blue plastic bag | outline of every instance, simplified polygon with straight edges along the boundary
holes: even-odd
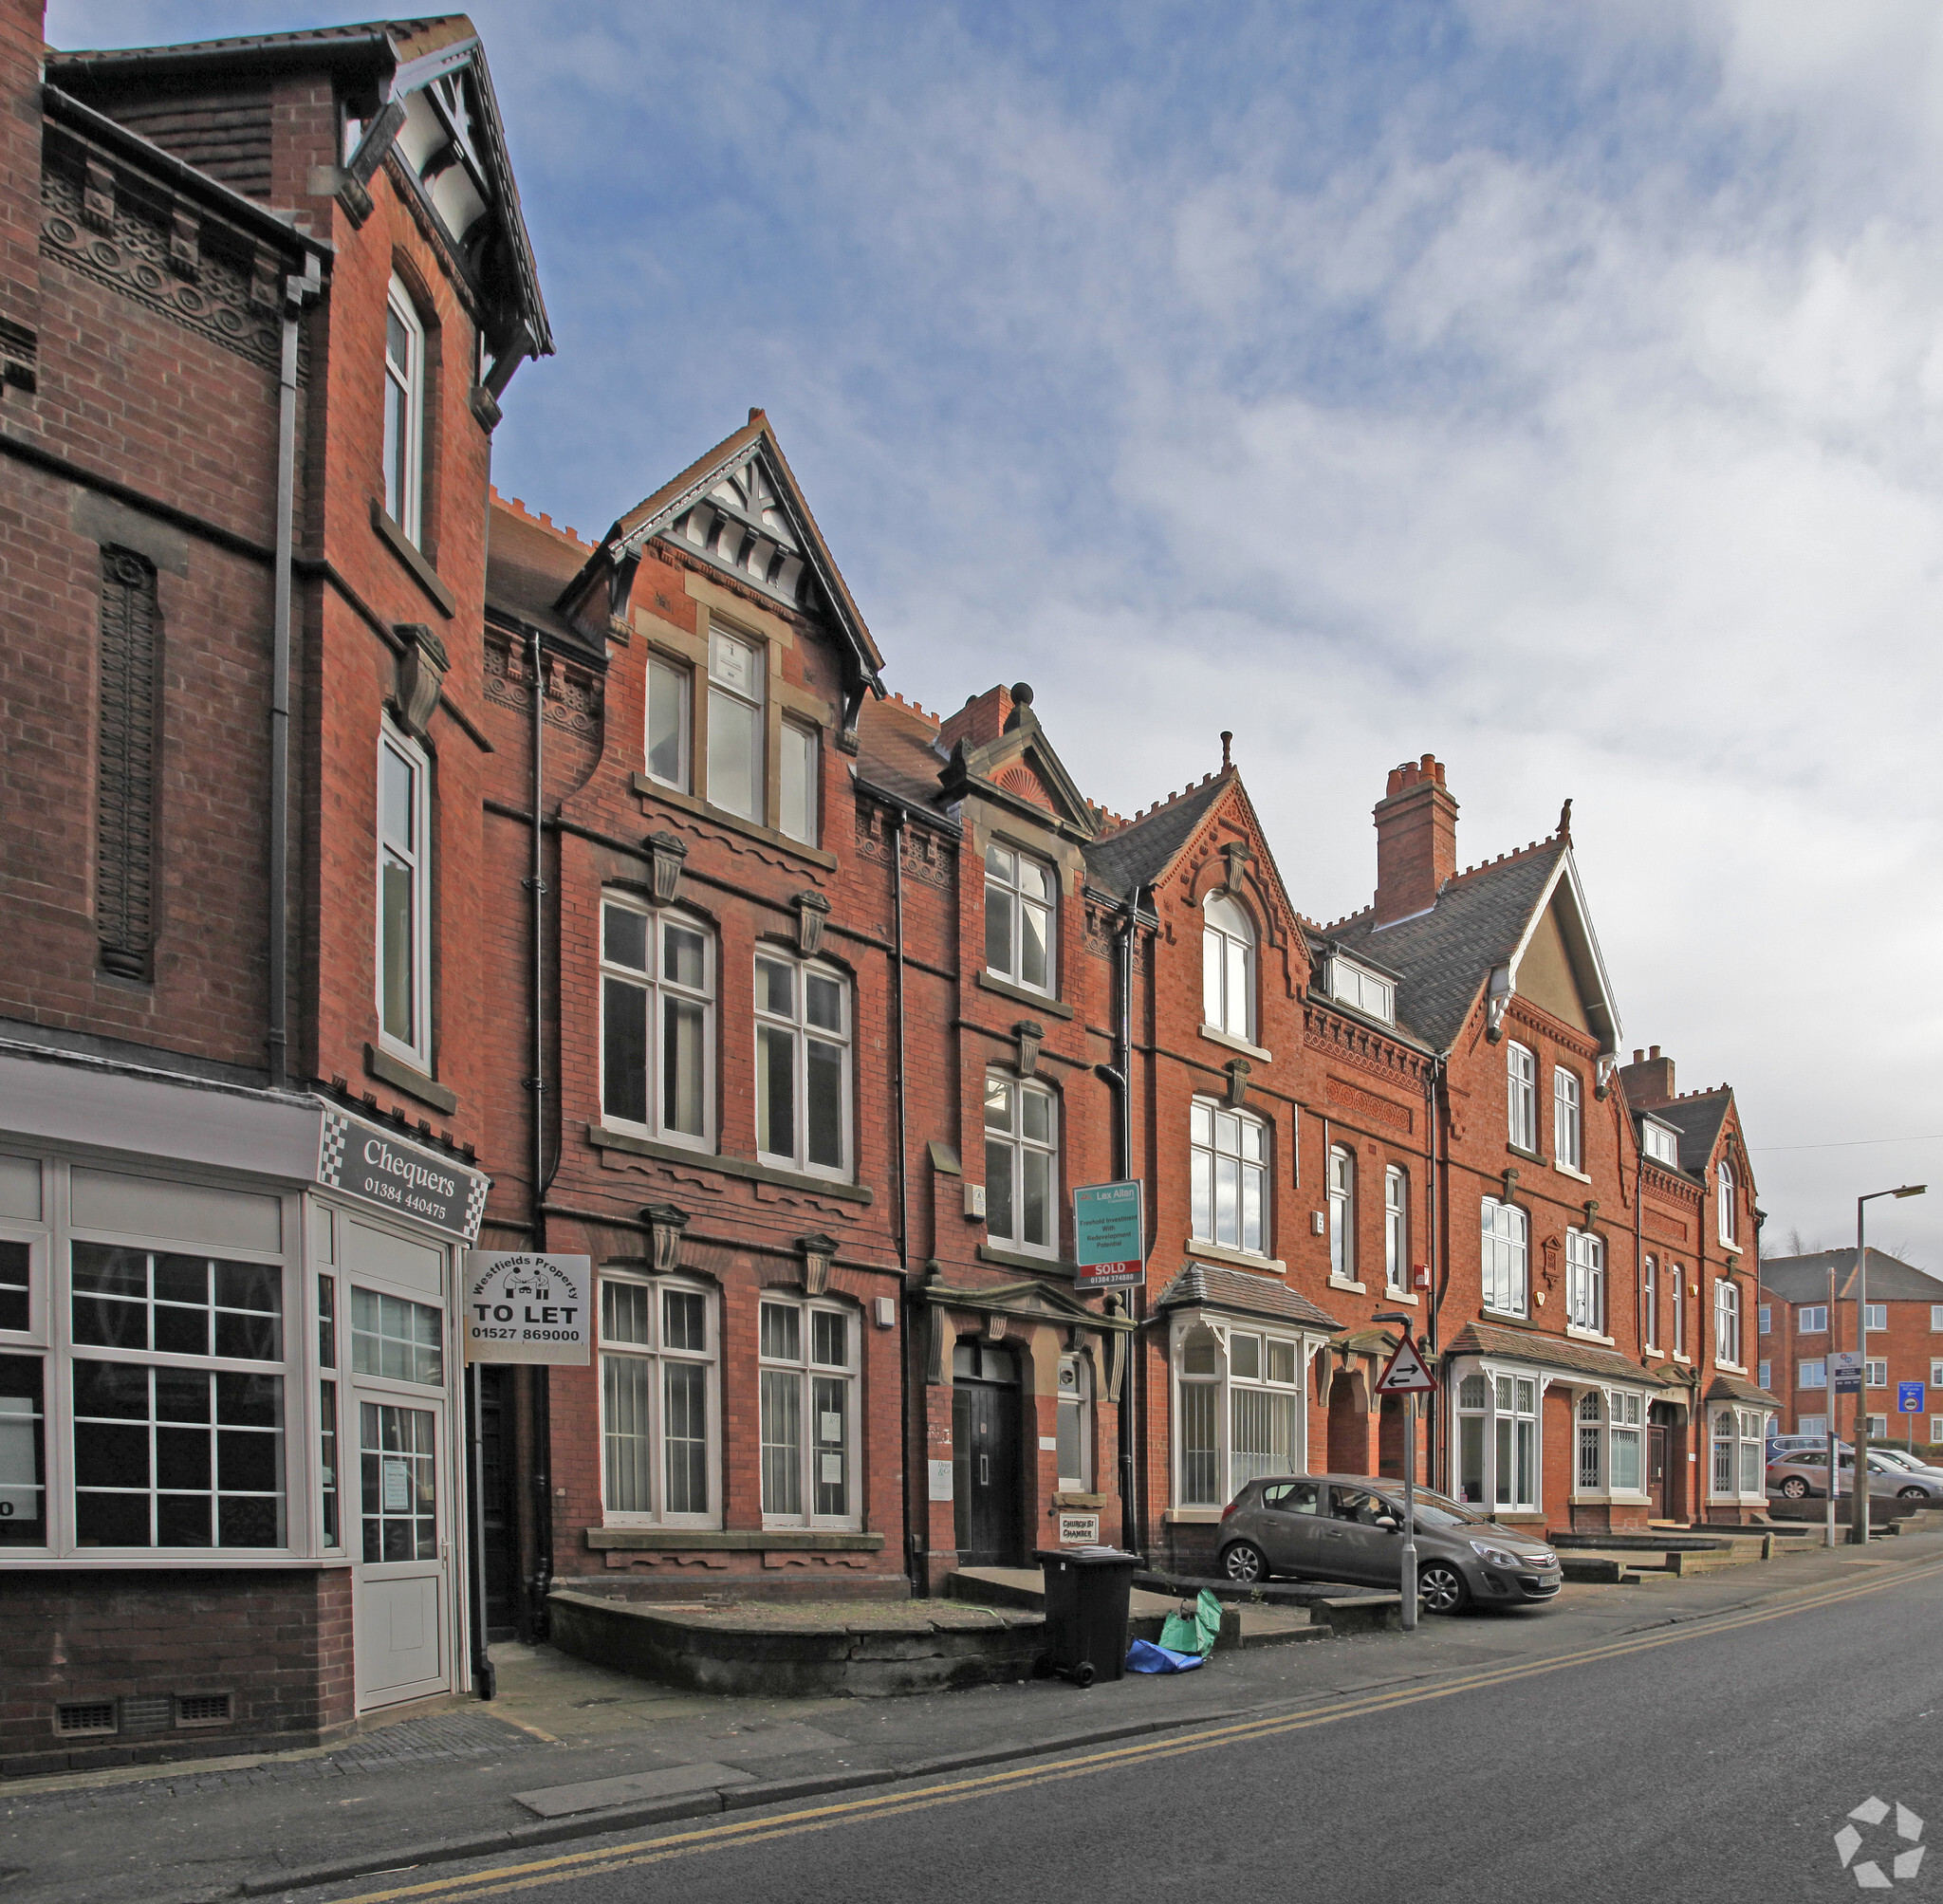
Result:
[[[1129,1672],[1157,1674],[1187,1672],[1204,1665],[1204,1659],[1198,1654],[1175,1651],[1149,1641],[1136,1638],[1132,1641],[1125,1664]]]

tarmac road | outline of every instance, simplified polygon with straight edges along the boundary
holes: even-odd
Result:
[[[1291,1703],[1249,1720],[927,1782],[894,1785],[486,1863],[420,1870],[330,1887],[335,1898],[428,1904],[512,1895],[558,1904],[990,1904],[990,1900],[1319,1899],[1353,1904],[1419,1897],[1519,1904],[1564,1899],[1834,1899],[1859,1892],[1835,1845],[1847,1813],[1874,1796],[1893,1807],[1853,1857],[1893,1870],[1897,1802],[1925,1821],[1919,1842],[1943,1833],[1943,1656],[1934,1640],[1943,1561],[1897,1566],[1857,1558],[1841,1575],[1769,1603],[1383,1686]],[[1921,1868],[1892,1890],[1906,1896],[1943,1895],[1943,1858]]]

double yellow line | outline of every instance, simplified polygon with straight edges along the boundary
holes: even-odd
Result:
[[[1460,1672],[1435,1682],[1374,1691],[1359,1699],[1340,1699],[1040,1765],[1021,1766],[930,1786],[699,1828],[694,1831],[464,1874],[363,1894],[340,1904],[401,1904],[401,1900],[466,1900],[502,1895],[578,1878],[906,1814],[1138,1765],[1270,1738],[1522,1680],[1768,1622],[1943,1574],[1943,1562],[1934,1562],[1873,1580],[1810,1590],[1779,1606],[1717,1617],[1521,1663]]]

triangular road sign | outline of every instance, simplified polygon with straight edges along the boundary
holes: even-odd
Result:
[[[1376,1392],[1379,1395],[1436,1393],[1437,1384],[1407,1334],[1388,1360],[1376,1384]]]

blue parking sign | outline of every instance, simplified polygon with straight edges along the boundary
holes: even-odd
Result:
[[[1906,1381],[1897,1383],[1897,1412],[1915,1414],[1923,1412],[1925,1399],[1925,1385],[1918,1381]]]

